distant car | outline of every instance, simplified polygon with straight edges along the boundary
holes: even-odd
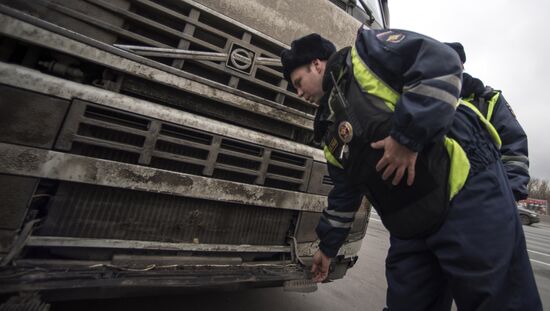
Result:
[[[521,207],[518,206],[518,210],[521,222],[524,225],[531,225],[531,224],[540,222],[540,219],[538,215],[534,212],[525,208]]]

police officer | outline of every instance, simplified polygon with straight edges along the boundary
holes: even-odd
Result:
[[[501,92],[485,85],[480,79],[473,77],[467,73],[463,73],[463,82],[460,97],[464,100],[474,104],[491,123],[497,130],[502,141],[501,154],[501,159],[503,163],[516,201],[523,200],[528,197],[528,192],[527,187],[530,179],[529,170],[528,145],[527,135],[517,120],[513,111]],[[464,65],[466,57],[462,44],[456,42],[446,44],[455,50]]]
[[[336,52],[333,44],[315,33],[293,41],[291,49],[281,52],[284,76],[305,100],[319,104],[315,125],[315,136],[322,139],[329,172],[334,184],[316,231],[320,239],[319,250],[313,257],[314,281],[322,281],[327,277],[329,265],[347,236],[362,198],[365,194],[377,211],[390,234],[390,247],[386,261],[388,310],[449,310],[453,296],[459,309],[470,310],[503,310],[511,308],[526,310],[542,310],[541,304],[526,250],[525,240],[498,151],[501,141],[496,130],[472,104],[457,104],[461,86],[462,63],[452,49],[437,41],[416,33],[400,30],[368,30],[360,29],[354,46]]]

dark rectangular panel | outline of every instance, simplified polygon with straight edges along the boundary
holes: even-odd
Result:
[[[21,225],[25,215],[28,203],[30,202],[38,179],[34,178],[5,175],[0,175],[0,229],[18,229]]]
[[[14,88],[0,85],[0,127],[0,141],[4,142],[36,147],[47,148],[52,148],[56,136],[58,132],[68,107],[67,101]]]

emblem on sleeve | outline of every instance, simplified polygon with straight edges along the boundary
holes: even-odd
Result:
[[[390,35],[386,38],[386,42],[394,43],[398,43],[402,41],[405,37],[405,35],[400,33],[395,33]]]
[[[353,137],[353,130],[352,126],[349,122],[345,121],[344,121],[339,124],[338,129],[338,133],[339,137],[344,144],[350,143]]]
[[[405,34],[396,32],[392,30],[382,32],[376,35],[377,38],[382,41],[393,43],[398,43],[402,41],[406,37]]]

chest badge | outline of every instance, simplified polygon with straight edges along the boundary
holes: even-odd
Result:
[[[343,121],[339,124],[338,129],[338,133],[339,137],[344,144],[348,144],[352,140],[353,136],[353,129],[352,125],[348,122],[347,121]]]

